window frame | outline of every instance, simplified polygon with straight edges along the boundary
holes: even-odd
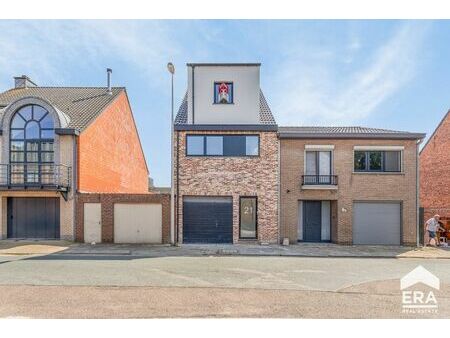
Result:
[[[219,157],[228,158],[240,158],[244,157],[253,158],[260,157],[260,134],[186,134],[185,143],[186,144],[185,149],[185,157],[210,157],[215,158]],[[241,136],[246,138],[249,137],[257,137],[258,141],[258,151],[256,155],[224,155],[222,150],[222,155],[207,155],[207,137],[219,137],[217,136],[224,138],[228,136]],[[192,136],[199,137],[203,137],[203,155],[196,154],[192,155],[188,153],[189,139]],[[222,144],[223,146],[225,140],[223,138]],[[248,149],[244,148],[245,152]]]
[[[334,175],[333,162],[334,157],[333,150],[331,149],[305,149],[304,160],[304,175],[309,175],[306,173],[307,169],[307,152],[311,152],[315,153],[316,169],[316,174],[312,174],[315,175],[320,175],[320,152],[329,152],[330,154],[330,164],[329,162],[330,168],[330,176]]]
[[[368,150],[359,149],[353,151],[353,172],[356,173],[395,173],[393,174],[399,173],[403,173],[403,150],[387,150],[383,149],[383,150],[372,149]],[[395,152],[399,153],[399,170],[395,171],[391,170],[386,170],[385,164],[386,162],[386,152]],[[374,152],[381,152],[381,170],[370,170],[370,153]],[[365,154],[365,170],[355,169],[355,156],[357,152],[361,152]]]
[[[213,84],[213,104],[216,105],[231,105],[235,103],[234,96],[234,82],[232,81],[226,80],[228,81],[214,81]],[[231,85],[231,102],[224,103],[222,102],[217,102],[216,87],[216,85],[221,85],[219,84],[224,83],[228,85]]]
[[[8,152],[11,168],[8,179],[11,185],[41,185],[46,184],[43,180],[43,176],[53,175],[54,170],[52,167],[55,163],[55,122],[49,111],[43,107],[37,104],[30,104],[19,107],[13,114],[9,123],[9,147]],[[26,128],[29,123],[37,123],[38,129],[39,137],[35,138],[28,138]],[[23,128],[12,128],[12,124],[16,118],[21,118],[24,122]],[[38,107],[46,112],[39,119],[35,119],[34,114],[34,107]],[[53,128],[42,127],[40,123],[49,116],[53,124]],[[20,112],[30,106],[31,115],[28,119]],[[22,151],[13,150],[12,146],[14,142],[22,143]],[[19,154],[23,154],[23,161],[13,161],[12,154]],[[42,161],[43,154],[49,154],[53,154],[53,161]],[[23,137],[19,138],[13,138],[13,131],[23,131]],[[52,150],[43,150],[41,146],[45,143],[52,143]],[[42,131],[52,131],[54,137],[42,137]],[[28,154],[36,154],[38,160],[34,162],[28,160]],[[12,176],[18,177],[22,176],[20,182],[12,183]],[[36,149],[28,149],[28,144],[37,144]],[[43,171],[42,168],[50,166],[50,171]],[[37,179],[29,180],[30,175],[34,175]],[[13,170],[13,166],[20,168],[23,170]],[[32,169],[35,165],[36,170],[29,170],[29,166]]]
[[[258,197],[256,196],[239,196],[239,240],[257,240],[258,238]],[[242,237],[241,234],[241,210],[242,212],[241,204],[241,200],[243,199],[254,199],[255,201],[255,237]]]

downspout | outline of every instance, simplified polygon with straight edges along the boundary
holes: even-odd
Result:
[[[420,196],[419,189],[420,191],[419,163],[419,146],[423,141],[423,139],[419,139],[416,143],[416,246],[419,247],[420,245],[420,221],[419,217],[420,217],[419,213],[420,203]]]
[[[74,203],[73,225],[73,234],[74,242],[76,239],[77,217],[77,213],[78,203],[76,193],[77,195],[78,189],[78,155],[78,150],[77,137],[78,136],[74,135],[72,140],[73,142],[73,150],[72,171],[72,178],[73,186],[72,191]]]
[[[278,164],[277,168],[278,170],[278,176],[277,180],[278,184],[278,193],[277,208],[278,228],[278,244],[280,244],[282,239],[281,238],[281,142],[279,138],[277,132],[277,138],[278,152],[277,156]]]
[[[176,159],[176,224],[175,226],[176,230],[175,235],[176,237],[175,242],[177,246],[179,243],[179,131],[176,131],[177,135],[177,145],[176,150],[177,148]]]
[[[195,67],[196,66],[192,65],[192,124],[195,124],[195,113],[194,115],[195,109],[195,97],[194,93],[195,89]]]

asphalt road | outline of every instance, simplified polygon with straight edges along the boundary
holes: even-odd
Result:
[[[0,317],[67,318],[138,318],[161,317],[236,317],[353,318],[450,317],[450,259],[408,259],[261,257],[172,257],[147,258],[128,256],[49,255],[40,257],[18,256],[0,256]],[[441,290],[436,292],[439,308],[437,314],[404,314],[401,310],[401,298],[399,279],[420,264],[441,279]]]

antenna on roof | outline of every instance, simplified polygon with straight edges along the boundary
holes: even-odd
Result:
[[[111,78],[112,70],[111,68],[107,68],[107,94],[112,95],[111,82]]]

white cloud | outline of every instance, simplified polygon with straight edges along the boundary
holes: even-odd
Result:
[[[99,70],[111,64],[107,62],[118,62],[123,63],[141,73],[143,77],[151,80],[145,82],[147,86],[157,88],[162,82],[167,83],[167,77],[161,78],[161,69],[168,61],[197,53],[207,55],[207,49],[196,46],[193,54],[184,43],[181,34],[173,29],[169,21],[125,21],[121,20],[101,21],[6,21],[0,22],[0,44],[8,48],[2,48],[0,55],[0,91],[11,87],[13,75],[27,74],[39,84],[58,85],[70,85],[75,73],[72,64],[86,72]],[[196,30],[201,30],[201,24],[182,22],[195,37]],[[208,39],[212,33],[202,32],[202,38]]]
[[[303,58],[301,54],[307,54],[307,47],[301,46],[303,50],[294,57],[287,58],[279,68],[281,70],[274,82],[272,89],[272,105],[277,117],[279,124],[313,125],[324,124],[346,125],[361,121],[375,111],[377,107],[403,87],[416,75],[418,56],[428,29],[428,23],[404,23],[385,44],[377,48],[358,51],[363,54],[372,53],[364,66],[352,69],[348,72],[336,72],[337,57],[331,60]],[[356,50],[360,47],[361,43],[350,42],[349,48]]]

